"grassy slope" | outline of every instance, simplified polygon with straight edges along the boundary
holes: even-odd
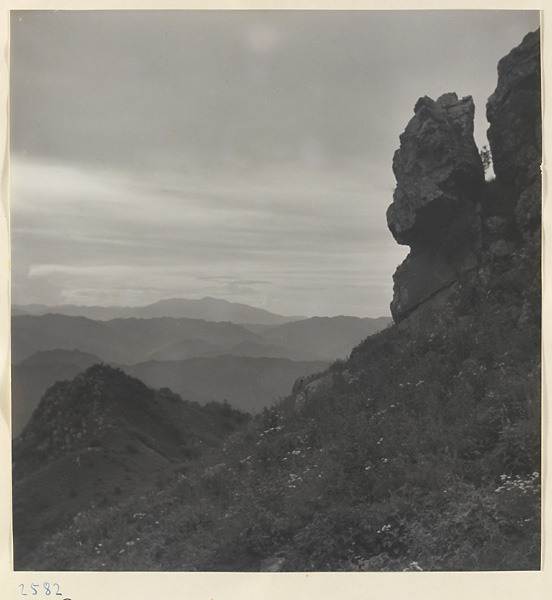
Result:
[[[263,558],[284,559],[284,570],[436,570],[539,569],[540,511],[540,262],[536,252],[522,251],[503,261],[487,265],[457,290],[446,307],[431,319],[431,326],[415,334],[392,326],[360,343],[348,360],[333,364],[324,384],[301,401],[291,396],[232,436],[223,448],[201,458],[191,471],[159,492],[126,500],[118,506],[80,514],[70,527],[55,535],[29,559],[34,568],[142,570],[260,570]]]

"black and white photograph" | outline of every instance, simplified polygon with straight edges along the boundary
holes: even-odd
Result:
[[[540,11],[527,10],[32,10],[10,11],[9,102],[13,569],[18,572],[112,572],[244,573],[541,571],[542,104]]]

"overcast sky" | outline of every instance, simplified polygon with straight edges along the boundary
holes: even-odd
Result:
[[[301,12],[218,11],[82,12],[17,11],[11,14],[11,172],[12,298],[14,303],[139,305],[170,297],[219,297],[286,314],[388,316],[393,272],[409,250],[396,244],[387,228],[385,214],[395,185],[391,160],[418,98],[452,91],[473,96],[476,104],[476,142],[486,144],[485,102],[496,86],[496,62],[539,24],[537,11]]]

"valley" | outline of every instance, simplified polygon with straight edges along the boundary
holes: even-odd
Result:
[[[224,321],[169,316],[116,318],[108,320],[96,320],[83,316],[47,312],[42,315],[13,315],[12,322],[13,436],[18,435],[48,388],[57,381],[70,379],[92,364],[104,363],[119,367],[153,387],[169,387],[184,398],[202,403],[227,400],[235,408],[256,414],[287,393],[296,379],[325,369],[332,360],[345,358],[352,347],[370,334],[390,324],[391,318],[363,319],[354,317],[314,318],[292,321],[284,324],[272,323],[241,324]],[[213,299],[192,302],[195,312],[205,314],[215,305],[224,307],[223,315],[227,317],[235,305],[228,302],[215,303]],[[167,303],[170,312],[181,306],[185,310],[191,301],[174,300]],[[255,309],[237,304],[236,317],[251,308],[251,314],[257,316]],[[282,321],[286,318],[266,312],[265,320]]]

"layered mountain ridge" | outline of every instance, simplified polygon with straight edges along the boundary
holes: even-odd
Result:
[[[263,309],[212,297],[205,297],[200,299],[173,298],[164,299],[149,305],[133,307],[107,306],[81,306],[70,304],[50,306],[40,304],[20,305],[14,306],[12,312],[17,315],[26,314],[32,315],[61,314],[69,316],[81,316],[97,320],[109,320],[119,318],[151,318],[166,317],[196,319],[200,319],[217,322],[222,321],[229,321],[239,325],[248,323],[270,325],[276,325],[306,318],[301,316],[293,316],[289,317],[273,313]]]
[[[202,402],[227,400],[237,408],[255,413],[287,394],[295,378],[323,370],[331,360],[345,357],[353,346],[370,334],[390,324],[389,318],[363,319],[355,317],[313,318],[282,324],[247,326],[224,321],[167,317],[113,319],[99,322],[85,317],[49,313],[44,315],[21,315],[12,317],[12,380],[13,404],[12,431],[14,436],[19,434],[46,390],[57,381],[70,379],[94,363],[108,363],[138,377],[143,377],[144,382],[155,387],[170,386],[185,399]],[[159,380],[161,372],[167,381]]]

